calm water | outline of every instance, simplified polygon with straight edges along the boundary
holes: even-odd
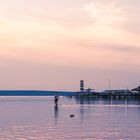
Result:
[[[54,97],[0,97],[0,140],[140,140],[140,101],[136,99],[131,100],[121,99],[107,99],[87,99],[61,97],[57,106],[54,105]],[[72,114],[76,115],[72,119],[68,116]]]

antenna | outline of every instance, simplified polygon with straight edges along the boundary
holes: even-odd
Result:
[[[109,91],[111,89],[110,78],[108,81]]]

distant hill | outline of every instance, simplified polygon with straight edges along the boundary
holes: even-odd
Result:
[[[55,96],[53,95],[66,96],[74,95],[77,93],[75,92],[60,91],[44,91],[30,90],[0,90],[0,96]]]

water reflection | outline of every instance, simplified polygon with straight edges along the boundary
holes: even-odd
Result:
[[[54,119],[55,119],[54,123],[56,126],[58,122],[59,112],[58,104],[55,104],[54,107]]]
[[[84,106],[80,106],[80,118],[81,124],[83,124],[84,118]]]
[[[81,105],[86,104],[97,104],[112,105],[122,105],[120,104],[127,105],[131,104],[134,105],[140,105],[140,98],[136,97],[127,97],[121,96],[123,97],[115,96],[111,96],[109,97],[74,97],[75,100],[77,104],[83,104]]]

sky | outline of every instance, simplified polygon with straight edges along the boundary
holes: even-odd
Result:
[[[130,89],[140,85],[140,81],[139,77],[140,73],[140,20],[139,16],[140,10],[140,0],[68,0],[0,0],[0,89],[24,89],[47,90],[60,90],[79,91],[79,82],[81,79],[85,80],[85,86],[93,88],[100,91],[108,89],[110,80],[112,90],[113,89],[124,89],[128,88]]]

